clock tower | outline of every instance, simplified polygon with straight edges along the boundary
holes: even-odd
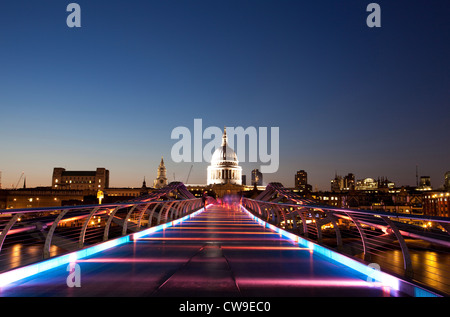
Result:
[[[164,164],[163,157],[161,157],[161,161],[158,167],[157,173],[157,177],[154,181],[154,188],[161,188],[167,186],[166,168]]]

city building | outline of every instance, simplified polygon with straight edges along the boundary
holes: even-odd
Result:
[[[295,176],[295,189],[302,191],[306,191],[306,190],[310,191],[312,190],[312,186],[308,184],[307,177],[307,172],[303,170],[300,170],[299,172],[298,170]]]
[[[305,170],[300,170],[299,172],[298,170],[295,176],[295,188],[301,189],[305,189],[307,184],[307,172],[303,171]]]
[[[332,180],[331,181],[331,191],[334,192],[343,191],[354,190],[356,185],[355,182],[355,177],[353,173],[350,173],[343,177],[339,175],[336,174],[334,179]]]
[[[422,191],[431,191],[432,189],[431,184],[431,180],[429,176],[421,176],[420,179],[419,185],[417,188],[417,190]]]
[[[251,184],[254,186],[262,186],[263,184],[263,175],[258,169],[254,169],[253,171],[252,169],[252,175]]]
[[[342,176],[336,174],[334,179],[331,180],[331,191],[334,192],[338,192],[342,190],[343,186],[343,181]]]
[[[238,159],[236,154],[233,149],[229,147],[226,132],[226,128],[224,128],[224,132],[222,138],[222,143],[220,147],[216,149],[212,156],[210,165],[207,169],[207,185],[227,184],[238,185],[242,185],[242,168],[238,164]]]
[[[444,176],[444,189],[448,191],[450,191],[450,171],[447,171]]]
[[[343,190],[354,190],[355,188],[355,175],[352,173],[350,173],[346,175],[343,180],[343,186],[344,186]]]
[[[424,193],[423,204],[423,211],[424,215],[446,217],[450,217],[450,191],[431,191]]]
[[[165,168],[163,157],[161,157],[161,160],[157,170],[157,177],[154,181],[154,188],[158,188],[157,189],[167,186],[166,167]]]
[[[357,180],[355,185],[355,189],[358,190],[366,191],[373,190],[377,190],[378,188],[378,182],[376,181],[372,178],[364,178],[366,179]]]
[[[402,187],[385,191],[381,190],[373,191],[358,191],[322,192],[318,192],[310,193],[307,197],[315,200],[320,204],[328,205],[338,208],[347,208],[365,210],[371,210],[410,214],[423,214],[423,198],[422,193],[416,191],[414,187]]]
[[[1,190],[0,197],[0,209],[13,209],[31,208],[48,207],[57,207],[67,205],[77,205],[95,203],[94,197],[92,194],[92,201],[85,200],[86,194],[87,191],[83,190],[65,189],[55,189],[51,187],[37,187],[35,188],[31,188],[9,189]]]
[[[355,181],[355,176],[352,172],[343,177],[336,174],[334,179],[331,180],[331,192],[337,192],[354,191],[352,190],[361,191],[388,191],[395,187],[395,183],[384,177],[379,178],[376,180],[373,178],[366,178]]]
[[[109,187],[109,170],[102,168],[98,168],[94,171],[68,171],[63,168],[57,167],[53,169],[52,184],[52,189],[59,190],[59,189],[68,190],[87,190],[94,191],[103,190]]]

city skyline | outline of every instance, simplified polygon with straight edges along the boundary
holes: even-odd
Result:
[[[240,1],[225,2],[203,1],[142,2],[80,1],[82,23],[80,28],[67,28],[66,2],[3,1],[0,7],[0,88],[0,129],[2,188],[15,184],[24,170],[28,187],[51,186],[51,174],[54,166],[73,170],[91,170],[101,166],[111,171],[111,187],[140,187],[145,176],[148,182],[155,179],[160,158],[164,157],[168,180],[186,181],[192,164],[188,183],[206,183],[208,163],[173,162],[170,157],[171,148],[176,141],[170,138],[172,130],[178,126],[193,127],[194,118],[202,118],[204,126],[280,127],[280,167],[276,173],[264,175],[264,182],[279,182],[293,188],[295,172],[305,170],[313,189],[328,190],[335,173],[342,175],[353,173],[357,179],[387,177],[400,186],[416,184],[416,165],[420,176],[430,176],[433,189],[442,186],[449,164],[448,130],[450,78],[449,1],[438,1],[431,5],[425,1],[380,1],[382,28],[369,28],[366,24],[366,1],[300,3],[296,1]],[[259,163],[240,163],[248,180]]]

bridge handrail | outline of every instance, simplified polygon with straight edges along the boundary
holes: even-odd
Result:
[[[448,254],[450,249],[450,218],[434,216],[397,213],[382,211],[350,209],[317,204],[307,201],[303,201],[294,194],[289,194],[291,202],[279,202],[285,196],[277,194],[271,187],[268,192],[258,195],[260,199],[242,198],[242,203],[245,208],[256,216],[285,230],[290,231],[314,242],[320,244],[331,243],[336,250],[352,257],[356,255],[361,256],[364,261],[371,262],[371,256],[384,255],[385,250],[395,250],[400,247],[403,260],[403,270],[405,278],[414,279],[413,261],[407,244],[415,240],[419,240],[429,243],[433,243],[438,251]],[[324,242],[324,232],[322,227],[334,230],[335,238],[330,237],[329,242]],[[345,231],[344,236],[351,239],[344,240],[341,232],[343,224]],[[357,236],[363,248],[358,247],[355,243]],[[354,224],[353,230],[349,225]],[[440,280],[441,273],[436,279]]]
[[[353,213],[358,214],[364,215],[379,216],[384,216],[400,218],[414,220],[426,221],[448,223],[450,224],[450,218],[446,217],[433,216],[429,215],[419,215],[400,213],[359,209],[343,208],[338,208],[331,206],[326,205],[310,204],[299,204],[285,203],[266,201],[251,199],[253,201],[257,202],[261,204],[269,204],[286,207],[318,209],[327,210],[335,212]],[[249,198],[242,198],[247,200],[251,198]]]
[[[81,205],[74,205],[47,207],[20,208],[12,209],[0,209],[0,216],[5,215],[21,213],[21,214],[28,213],[43,212],[47,212],[63,210],[78,210],[89,209],[94,208],[99,206],[103,208],[114,208],[118,206],[126,207],[130,207],[134,205],[144,205],[150,203],[165,203],[171,201],[192,201],[200,199],[198,198],[188,199],[178,200],[174,199],[168,200],[163,200],[141,201],[130,201],[114,203],[99,204]]]
[[[136,232],[146,229],[143,225],[147,221],[147,228],[178,219],[196,211],[203,207],[202,199],[189,194],[183,183],[176,182],[163,189],[156,191],[153,196],[145,196],[122,202],[101,204],[66,206],[8,209],[0,210],[0,271],[9,270],[33,262],[70,252],[84,248],[85,244],[94,244],[107,241],[118,236],[123,236],[130,232]],[[35,253],[28,257],[28,245]],[[55,249],[51,252],[52,244],[62,249]],[[42,250],[36,252],[36,246],[42,246]],[[111,235],[113,222],[116,226]]]

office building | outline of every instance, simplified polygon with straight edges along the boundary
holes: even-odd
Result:
[[[94,171],[68,171],[64,168],[57,167],[53,169],[52,182],[52,189],[57,190],[61,189],[68,190],[89,190],[94,191],[103,190],[109,187],[109,170],[102,168],[98,168]]]
[[[252,170],[252,177],[251,181],[252,186],[256,185],[257,186],[262,186],[263,184],[263,176],[261,172],[257,169],[253,169],[255,170]]]

